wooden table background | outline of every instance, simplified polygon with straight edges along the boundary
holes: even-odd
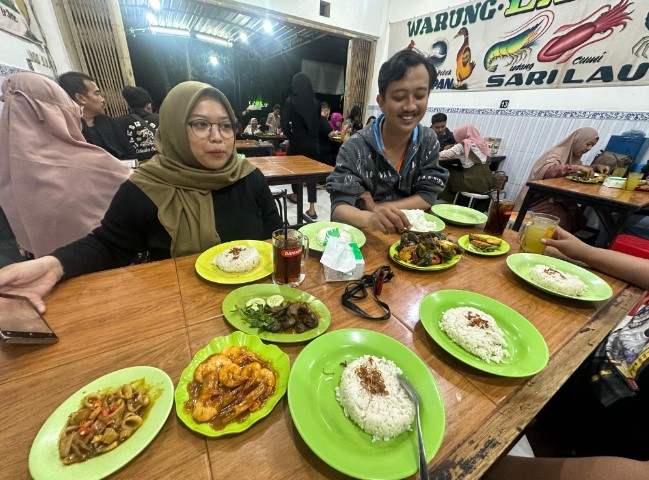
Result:
[[[303,185],[307,183],[324,182],[329,175],[333,171],[333,167],[317,161],[302,155],[292,155],[288,156],[276,156],[256,157],[247,159],[260,169],[269,185],[298,184],[297,192],[297,213],[296,224],[303,224],[305,221],[312,222],[303,215]],[[289,190],[288,195],[292,194]]]
[[[237,153],[243,154],[247,157],[255,157],[272,156],[274,153],[274,147],[271,145],[260,145],[260,143],[254,140],[235,140],[235,145]]]
[[[649,207],[649,192],[640,190],[629,190],[606,187],[598,183],[587,183],[577,182],[561,177],[527,182],[529,189],[523,202],[513,228],[519,230],[525,214],[536,201],[545,198],[553,198],[581,204],[592,208],[596,214],[605,230],[606,234],[602,247],[608,247],[627,221],[630,215],[644,208]]]
[[[345,283],[326,283],[317,257],[309,259],[306,279],[300,287],[322,300],[332,313],[331,330],[346,328],[367,328],[391,336],[410,348],[428,365],[442,393],[446,414],[446,425],[443,444],[431,463],[432,478],[479,478],[519,436],[523,428],[639,297],[640,290],[600,274],[613,287],[614,297],[608,302],[583,302],[552,296],[532,287],[515,276],[505,264],[505,257],[481,257],[464,254],[460,262],[450,269],[434,272],[420,272],[399,267],[388,259],[387,249],[399,236],[367,232],[367,243],[362,249],[368,274],[382,264],[391,264],[396,277],[383,288],[382,299],[390,304],[393,316],[387,321],[367,321],[348,312],[339,303]],[[29,478],[27,463],[31,443],[44,421],[67,397],[91,381],[114,370],[137,365],[150,365],[168,372],[175,385],[194,354],[215,337],[231,334],[234,330],[220,315],[222,299],[237,286],[210,283],[197,276],[194,269],[196,255],[182,258],[102,272],[74,279],[60,285],[48,299],[46,317],[61,341],[51,346],[3,345],[0,351],[0,395],[3,400],[0,419],[3,430],[0,446],[5,453],[1,477],[14,479]],[[285,396],[268,416],[243,433],[210,439],[190,431],[178,420],[173,409],[163,429],[146,450],[110,478],[275,479],[332,479],[347,478],[314,455],[294,428]],[[454,288],[482,293],[510,306],[531,321],[546,339],[551,357],[545,370],[530,378],[503,378],[480,372],[451,357],[430,338],[419,321],[419,301],[430,292]],[[293,362],[305,344],[280,345]],[[450,227],[446,230],[454,239],[475,229]],[[505,233],[514,253],[518,250],[511,231]]]

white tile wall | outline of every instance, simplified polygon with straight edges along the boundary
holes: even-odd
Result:
[[[450,129],[465,123],[472,123],[484,137],[501,137],[502,141],[498,154],[507,156],[506,160],[500,164],[501,169],[505,170],[510,178],[506,190],[509,198],[515,198],[521,188],[525,183],[533,164],[540,155],[576,129],[582,127],[593,127],[599,132],[600,141],[583,159],[584,163],[589,164],[597,153],[606,146],[611,135],[618,135],[630,130],[639,130],[649,137],[649,113],[641,113],[552,111],[515,111],[510,115],[489,109],[439,109],[448,115],[448,125]],[[423,125],[430,125],[430,117],[438,110],[430,109],[422,121]]]

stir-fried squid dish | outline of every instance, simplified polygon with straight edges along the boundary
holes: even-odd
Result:
[[[116,389],[103,393],[92,393],[84,398],[81,409],[71,414],[59,440],[59,453],[64,465],[81,462],[114,449],[120,444],[128,439],[142,424],[142,415],[150,403],[150,399],[146,390],[137,385],[125,384]]]
[[[277,373],[273,370],[272,365],[244,346],[233,346],[224,349],[220,353],[212,355],[198,365],[194,373],[194,380],[188,384],[189,399],[184,406],[187,411],[191,412],[197,422],[208,422],[213,429],[220,430],[233,421],[242,422],[252,413],[262,408],[275,391]]]
[[[454,242],[446,239],[444,235],[433,232],[428,232],[419,234],[411,232],[407,232],[402,234],[400,242],[396,247],[398,255],[394,255],[397,259],[414,265],[423,267],[435,265],[449,261],[456,255],[461,254],[463,250]]]

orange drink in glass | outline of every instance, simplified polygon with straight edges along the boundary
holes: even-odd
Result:
[[[542,238],[551,238],[559,223],[559,218],[552,215],[541,213],[532,213],[530,220],[523,223],[519,231],[517,240],[521,246],[522,250],[528,253],[544,254],[546,246],[540,242]]]

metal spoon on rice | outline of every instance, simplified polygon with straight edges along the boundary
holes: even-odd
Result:
[[[420,399],[413,385],[407,380],[401,376],[399,378],[400,382],[412,399],[415,405],[415,416],[418,439],[419,461],[419,476],[420,480],[427,480],[429,479],[427,462],[423,440],[420,419]]]

